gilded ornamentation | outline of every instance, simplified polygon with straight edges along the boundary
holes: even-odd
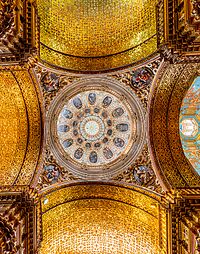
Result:
[[[186,196],[186,190],[182,190],[176,191],[173,201],[170,205],[171,214],[170,212],[170,220],[174,221],[170,226],[171,238],[173,242],[172,249],[173,254],[179,253],[183,253],[198,254],[200,250],[199,245],[199,231],[200,227],[199,218],[200,215],[199,204],[200,201],[197,192],[199,193],[199,189],[190,189]]]
[[[5,65],[9,62],[13,63],[17,63],[21,62],[22,63],[26,62],[28,57],[37,53],[38,43],[38,30],[37,32],[38,25],[36,15],[36,5],[35,1],[23,0],[16,1],[10,0],[0,0],[0,25],[1,29],[0,34],[0,61],[1,65]]]
[[[0,28],[1,26],[0,38],[5,34],[6,30],[12,29],[11,28],[12,24],[13,26],[14,20],[14,1],[12,0],[5,0],[0,2],[1,11],[0,14]]]
[[[200,180],[187,160],[183,152],[179,134],[179,117],[181,104],[186,91],[187,91],[195,77],[199,68],[199,63],[187,63],[185,64],[164,64],[161,69],[159,74],[154,82],[149,105],[149,121],[150,143],[151,151],[153,155],[153,162],[156,167],[157,174],[159,175],[164,184],[165,188],[175,187],[198,186],[200,185]]]
[[[166,253],[165,230],[166,220],[165,211],[160,204],[160,197],[152,193],[147,192],[143,193],[143,190],[117,186],[105,185],[91,183],[87,185],[78,185],[60,189],[45,195],[42,199],[43,223],[43,242],[40,250],[40,254],[45,253],[68,253],[73,250],[79,253],[87,252],[88,253],[94,253],[94,251],[104,253],[149,253]],[[159,227],[160,223],[162,219],[162,228]],[[59,242],[61,235],[64,240]],[[123,240],[123,244],[119,243]],[[137,244],[139,239],[140,244]],[[161,236],[163,233],[163,239]]]
[[[76,76],[68,75],[70,76],[64,75],[59,75],[55,73],[51,72],[44,68],[38,65],[36,65],[34,69],[36,75],[41,87],[43,96],[45,101],[45,107],[47,110],[50,103],[52,100],[62,88],[70,84],[74,81],[78,79],[80,79]]]
[[[54,0],[38,0],[38,6],[40,21],[40,37],[41,41],[40,52],[41,59],[46,63],[52,64],[52,66],[59,66],[69,70],[86,71],[94,71],[105,70],[127,65],[137,61],[143,59],[152,54],[157,50],[156,11],[157,0],[141,2],[141,0],[133,1],[134,0],[122,1],[118,0],[110,1],[105,5],[100,2],[92,1],[88,2],[81,0],[74,4],[70,2],[62,1],[58,2]]]
[[[161,58],[165,58],[163,59],[167,62],[168,60],[171,64],[186,63],[196,63],[200,62],[200,56],[198,54],[190,55],[181,55],[176,52],[175,54],[172,49],[171,49],[165,45],[163,45],[160,49]]]
[[[165,2],[163,0],[159,0],[156,8],[157,22],[157,39],[159,51],[160,53],[160,48],[164,43],[165,36],[164,32],[165,34],[164,19],[165,21],[164,8]]]
[[[11,192],[7,191],[6,193],[0,193],[0,249],[1,253],[8,253],[10,254],[23,253],[25,249],[27,253],[35,253],[35,248],[36,250],[40,243],[39,241],[35,246],[36,238],[40,239],[41,233],[40,231],[36,236],[36,227],[34,227],[36,222],[35,220],[36,216],[34,204],[33,200],[27,193],[15,192]],[[37,229],[41,228],[41,215],[37,213]],[[41,210],[39,207],[38,210],[41,214]]]
[[[147,107],[148,100],[150,88],[152,81],[158,69],[161,62],[161,58],[151,62],[143,67],[136,69],[129,69],[125,71],[122,71],[112,75],[111,76],[124,83],[128,86],[130,86],[135,93],[140,99],[142,103],[145,108]]]
[[[184,56],[185,52],[188,55],[197,55],[200,49],[199,28],[199,0],[181,0],[179,1],[170,1],[164,2],[164,9],[162,13],[164,17],[164,22],[160,17],[160,13],[157,13],[158,27],[158,31],[162,31],[164,27],[164,41],[159,46],[166,45],[173,52],[172,55],[176,54]],[[158,35],[159,36],[160,32]]]
[[[0,235],[1,251],[4,253],[9,253],[13,254],[17,253],[18,250],[17,245],[16,232],[0,215]]]

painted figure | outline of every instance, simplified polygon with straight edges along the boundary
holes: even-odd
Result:
[[[73,103],[74,105],[77,109],[81,109],[82,107],[82,102],[80,98],[76,97],[77,98],[73,99]]]
[[[124,111],[121,107],[117,108],[112,112],[113,117],[117,118],[123,115]]]
[[[113,99],[109,96],[106,96],[103,101],[103,107],[107,107],[111,104],[112,100]]]
[[[93,150],[90,154],[89,159],[91,163],[96,163],[97,161],[97,153],[94,151]]]
[[[88,99],[91,105],[94,105],[96,101],[96,94],[94,93],[90,93],[88,97]]]

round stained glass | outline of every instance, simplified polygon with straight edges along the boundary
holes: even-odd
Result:
[[[56,100],[54,105],[50,111],[50,115],[54,114],[54,120],[50,124],[50,134],[54,152],[59,159],[66,166],[80,173],[86,171],[87,175],[106,174],[114,169],[117,171],[133,160],[140,150],[144,137],[140,135],[143,131],[143,125],[140,119],[143,118],[143,112],[139,101],[128,90],[123,96],[120,85],[112,84],[108,89],[102,80],[95,84],[97,79],[93,82],[88,82],[85,86],[80,85],[67,92],[69,88]],[[140,139],[141,144],[138,143]]]

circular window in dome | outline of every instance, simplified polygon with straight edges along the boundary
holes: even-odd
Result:
[[[190,162],[193,167],[200,176],[200,77],[197,77],[188,91],[185,97],[184,97],[180,112],[180,125],[179,123],[181,141],[184,153],[187,158]]]
[[[55,156],[60,163],[67,168],[80,176],[93,178],[98,176],[101,178],[117,172],[126,166],[130,166],[133,161],[140,151],[142,147],[144,139],[144,116],[142,108],[139,101],[130,88],[125,89],[123,85],[110,79],[104,79],[92,78],[94,79],[79,81],[66,88],[66,90],[55,99],[49,112],[48,119],[47,131],[51,146]]]

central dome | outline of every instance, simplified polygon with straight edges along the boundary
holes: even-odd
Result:
[[[47,130],[48,136],[54,155],[60,163],[70,171],[82,177],[98,177],[102,178],[107,177],[131,165],[143,146],[144,136],[144,116],[142,107],[139,101],[131,89],[114,80],[110,79],[91,78],[75,82],[68,86],[53,102],[49,112]]]
[[[57,126],[57,134],[61,145],[65,152],[74,160],[81,164],[93,166],[106,165],[116,160],[122,153],[126,155],[132,145],[132,144],[136,134],[136,118],[131,119],[132,111],[130,106],[120,101],[119,96],[112,94],[114,93],[98,90],[88,90],[80,93],[72,97],[70,100],[66,101],[58,117]]]

